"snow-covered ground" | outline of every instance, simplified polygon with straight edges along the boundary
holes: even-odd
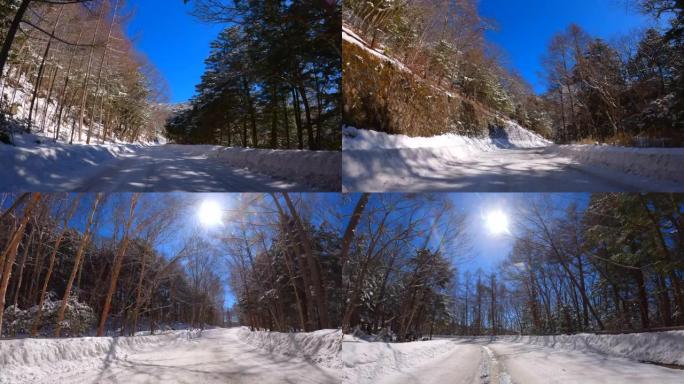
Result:
[[[684,383],[684,371],[641,362],[672,364],[684,360],[684,331],[675,331],[646,334],[551,336],[536,337],[458,338],[395,344],[365,341],[351,337],[345,337],[342,356],[345,366],[343,373],[343,383],[378,383],[382,384],[397,383],[446,383],[466,384],[487,383],[493,384],[582,383]]]
[[[13,133],[14,147],[0,142],[0,190],[7,191],[184,191],[259,192],[284,190],[297,191],[341,191],[341,152],[328,151],[269,150],[223,147],[204,145],[160,145],[167,141],[157,133],[157,137],[150,141],[128,144],[115,139],[101,144],[97,135],[103,129],[95,123],[90,144],[85,143],[90,128],[86,122],[80,138],[75,133],[72,146],[68,144],[74,120],[62,121],[58,141],[53,140],[57,130],[56,117],[60,108],[55,102],[49,103],[42,97],[37,97],[32,134]],[[16,85],[1,86],[1,100],[14,109],[13,119],[26,121],[31,100],[31,86],[23,77]]]
[[[0,144],[0,190],[7,191],[190,191],[254,192],[283,190],[302,191],[340,191],[341,152],[324,152],[245,149],[203,145],[151,145],[110,143],[99,145],[89,145],[56,143],[35,135],[16,135],[14,140],[15,146]]]
[[[323,330],[307,333],[252,332],[242,328],[177,331],[151,336],[54,339],[21,339],[0,341],[0,383],[141,383],[162,382],[185,383],[310,383],[379,384],[402,383],[510,384],[567,383],[684,383],[684,370],[660,366],[656,364],[682,365],[684,361],[684,331],[618,335],[524,336],[443,338],[430,341],[403,343],[371,342],[343,334],[338,330]]]
[[[562,192],[655,191],[684,191],[684,173],[680,171],[684,160],[684,148],[651,148],[645,149],[587,145],[556,146],[511,121],[494,134],[483,138],[472,138],[456,135],[445,135],[427,138],[416,138],[345,127],[343,131],[343,153],[342,166],[343,190],[347,192],[363,191],[374,192],[467,191],[512,192]]]
[[[339,383],[338,369],[334,368],[341,341],[341,332],[332,330],[303,334],[251,333],[243,328],[196,331],[175,331],[162,335],[113,338],[35,339],[7,340],[0,341],[0,383],[162,383],[258,383],[262,384],[289,383],[318,384]],[[279,344],[279,348],[266,348],[272,344]]]

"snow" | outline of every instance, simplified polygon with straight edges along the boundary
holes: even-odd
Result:
[[[138,144],[68,145],[60,142],[46,141],[36,135],[15,135],[15,146],[0,144],[0,164],[4,165],[0,170],[0,189],[7,191],[158,191],[209,191],[254,192],[283,190],[302,191],[318,190],[329,191],[340,191],[340,153],[229,148],[206,145],[170,145],[153,146]]]
[[[551,142],[536,134],[523,128],[511,121],[506,121],[496,136],[492,135],[482,138],[465,136],[454,134],[447,134],[430,137],[411,137],[404,135],[391,135],[377,131],[357,129],[353,127],[343,127],[343,150],[362,150],[408,148],[445,148],[456,149],[464,153],[473,153],[485,151],[493,151],[499,148],[533,148],[549,146]]]
[[[237,335],[245,342],[260,349],[277,354],[308,359],[320,366],[331,368],[340,368],[341,364],[340,353],[342,346],[343,335],[341,330],[329,329],[305,333],[287,333],[256,331],[251,331],[246,327],[242,327]]]
[[[684,371],[645,363],[680,364],[684,362],[684,331],[606,335],[590,334],[547,336],[456,337],[405,343],[372,342],[342,333],[338,330],[323,330],[306,333],[251,332],[247,327],[223,329],[173,331],[151,336],[50,339],[20,339],[0,341],[0,383],[43,383],[66,382],[74,383],[111,382],[141,383],[152,382],[220,383],[224,382],[269,384],[286,382],[309,383],[377,384],[400,383],[495,383],[499,384],[522,383],[528,384],[547,383],[684,383]]]
[[[349,127],[343,127],[343,159],[342,164],[343,192],[422,192],[426,191],[519,192],[602,192],[637,191],[684,192],[684,177],[680,169],[684,159],[684,148],[666,149],[648,149],[599,146],[557,146],[512,122],[508,122],[487,137],[473,138],[452,134],[426,138],[395,135]]]
[[[583,164],[605,168],[616,169],[629,174],[680,183],[684,183],[684,174],[682,170],[684,163],[684,148],[637,148],[619,147],[604,145],[566,145],[554,147],[560,155],[570,157]]]
[[[218,158],[234,167],[253,169],[274,176],[281,177],[288,180],[294,180],[330,191],[339,191],[341,187],[341,174],[340,174],[342,154],[338,151],[267,150],[236,148],[224,148],[218,153]]]
[[[342,375],[344,383],[373,383],[382,377],[391,375],[399,371],[420,365],[446,353],[453,348],[453,342],[449,340],[438,340],[426,342],[402,343],[371,342],[353,336],[345,335],[342,350],[343,371]]]
[[[684,345],[681,331],[655,333],[616,335],[592,335],[584,334],[571,336],[465,337],[404,343],[369,342],[345,335],[342,356],[345,366],[343,373],[343,383],[462,383],[523,383],[527,384],[548,383],[681,383],[684,378],[684,371],[638,362],[644,360],[661,363],[679,361],[684,355]]]
[[[326,356],[333,351],[327,346],[330,340],[339,336],[339,331],[320,331],[309,334],[296,334],[291,338],[273,333],[260,333],[249,336],[249,332],[243,328],[219,329],[199,331],[176,331],[153,336],[83,338],[71,339],[29,339],[0,341],[0,383],[53,383],[58,382],[81,383],[140,383],[163,382],[204,383],[250,383],[271,384],[287,382],[309,384],[340,383],[336,371],[312,362],[319,356]],[[289,345],[270,350],[260,347],[282,342]],[[285,353],[296,351],[299,341],[305,346],[296,355]]]
[[[150,336],[120,337],[90,337],[63,339],[26,339],[4,340],[0,341],[0,383],[52,381],[52,376],[67,372],[93,370],[99,369],[106,360],[125,359],[128,355],[137,351],[151,350],[185,340],[191,336],[191,332],[185,331],[173,331],[162,335]]]
[[[350,43],[358,46],[380,59],[386,62],[390,62],[391,63],[401,70],[408,72],[411,72],[411,70],[398,60],[397,60],[386,55],[382,52],[376,49],[371,49],[367,43],[349,27],[343,24],[342,31],[342,40],[348,43]]]
[[[589,350],[612,356],[623,357],[634,360],[666,364],[671,364],[684,366],[684,331],[666,331],[659,332],[620,334],[613,335],[603,334],[588,334],[545,336],[529,336],[503,337],[499,339],[509,342],[521,343],[577,351],[585,351]]]

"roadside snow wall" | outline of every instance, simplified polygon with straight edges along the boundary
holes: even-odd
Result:
[[[496,338],[503,341],[538,345],[553,348],[582,351],[595,352],[612,356],[622,357],[640,361],[667,364],[684,365],[684,331],[666,331],[658,332],[602,335],[592,334],[563,335],[551,336],[526,336],[502,337]]]
[[[417,366],[450,351],[455,347],[453,341],[447,340],[440,340],[400,343],[371,342],[345,334],[342,356],[343,365],[342,378],[344,383],[367,384],[373,383],[388,375],[395,373],[400,370]]]
[[[634,148],[591,145],[564,145],[550,148],[550,150],[571,158],[581,164],[605,167],[641,177],[680,183],[684,181],[684,172],[682,172],[684,161],[684,148]]]
[[[167,333],[151,336],[117,337],[89,337],[65,339],[27,339],[4,340],[0,341],[0,383],[10,383],[10,378],[23,382],[34,382],[46,377],[55,372],[73,371],[82,370],[86,367],[99,368],[108,361],[119,358],[125,358],[131,351],[153,348],[157,346],[185,340],[194,336],[194,331],[175,331]]]
[[[225,148],[218,152],[218,158],[236,167],[248,168],[252,171],[276,177],[303,182],[326,191],[339,191],[341,187],[341,162],[342,154],[338,151],[271,150],[263,149],[235,148]]]
[[[244,327],[239,330],[240,339],[250,346],[273,353],[289,356],[304,358],[326,368],[338,368],[342,365],[340,355],[342,348],[342,330],[329,329],[312,332],[302,333],[286,333],[259,331],[250,331],[248,327]]]

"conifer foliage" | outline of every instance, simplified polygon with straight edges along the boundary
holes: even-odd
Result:
[[[188,109],[175,116],[167,125],[168,137],[180,143],[205,143],[245,147],[315,149],[337,149],[341,148],[339,82],[341,77],[340,62],[340,26],[339,3],[313,0],[217,1],[194,1],[194,13],[203,20],[229,24],[211,45],[211,53],[206,62],[206,70]]]

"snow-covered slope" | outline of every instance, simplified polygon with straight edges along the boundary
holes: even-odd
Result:
[[[324,367],[331,368],[340,368],[342,364],[341,362],[340,355],[342,348],[342,330],[330,329],[304,333],[287,333],[256,331],[251,331],[246,327],[242,327],[239,331],[240,338],[246,343],[271,353],[304,358]]]
[[[245,168],[288,180],[295,180],[310,185],[315,186],[327,191],[339,191],[341,187],[341,169],[342,153],[338,151],[275,150],[252,149],[246,148],[223,148],[218,153],[217,158],[235,167]]]
[[[544,336],[532,336],[500,337],[496,339],[514,343],[523,343],[567,350],[596,352],[611,356],[628,358],[632,360],[664,364],[671,364],[684,366],[684,331],[667,331],[663,332],[633,333],[627,334],[587,334]]]
[[[177,145],[147,146],[140,144],[69,145],[60,142],[46,141],[36,135],[18,135],[15,139],[16,146],[0,144],[0,184],[0,189],[8,191],[139,191],[221,191],[249,192],[282,190],[301,191],[340,191],[341,153],[232,148],[204,145]]]
[[[638,148],[620,147],[605,145],[563,145],[551,147],[552,151],[564,156],[571,158],[581,164],[607,169],[635,176],[684,184],[684,148]]]
[[[317,384],[335,384],[340,382],[338,375],[341,331],[327,330],[308,333],[286,334],[263,332],[251,332],[245,328],[218,328],[209,330],[175,331],[160,335],[111,338],[107,337],[92,338],[0,340],[0,383],[129,383],[248,383],[273,384],[288,383]]]
[[[342,372],[343,383],[369,384],[398,371],[418,366],[448,352],[454,348],[454,342],[447,340],[438,340],[422,342],[401,343],[370,342],[349,335],[345,335],[342,351],[342,360],[344,364]]]
[[[385,133],[369,130],[357,129],[353,127],[343,127],[343,150],[361,150],[407,148],[450,148],[462,150],[465,152],[492,151],[498,148],[532,148],[548,146],[552,143],[535,133],[525,129],[513,121],[506,121],[504,126],[494,130],[486,137],[470,137],[454,134],[448,134],[430,137],[411,137],[404,135],[390,135]]]
[[[33,382],[44,379],[52,374],[68,371],[80,371],[100,368],[108,361],[119,359],[125,359],[128,354],[144,350],[148,350],[185,341],[197,336],[197,331],[172,331],[161,335],[149,336],[121,337],[91,337],[60,339],[30,339],[0,340],[0,383]]]
[[[347,127],[343,128],[343,190],[350,192],[419,192],[424,191],[515,192],[594,192],[639,191],[684,192],[684,173],[680,170],[684,161],[684,148],[633,148],[593,145],[556,145],[512,122],[507,122],[503,127],[492,129],[487,137],[475,138],[452,134],[429,137],[409,137]]]
[[[1,88],[0,101],[15,114],[11,117],[18,121],[27,121],[29,116],[29,108],[32,96],[32,86],[23,75],[18,83],[1,81],[0,90]],[[32,134],[44,141],[54,140],[58,128],[57,119],[60,107],[55,98],[51,99],[49,103],[44,95],[40,93],[35,101],[34,112],[32,119]],[[86,143],[88,132],[93,129],[90,144],[99,143],[98,132],[102,132],[102,128],[98,123],[91,127],[86,119],[79,139],[78,132],[78,122],[74,120],[74,116],[68,116],[66,107],[62,111],[62,119],[59,125],[59,134],[58,141],[65,142],[71,142],[71,128],[76,127],[72,143],[82,144]],[[142,143],[149,145],[166,140],[158,133],[160,137]],[[115,139],[107,139],[108,143],[126,144],[125,142]]]

